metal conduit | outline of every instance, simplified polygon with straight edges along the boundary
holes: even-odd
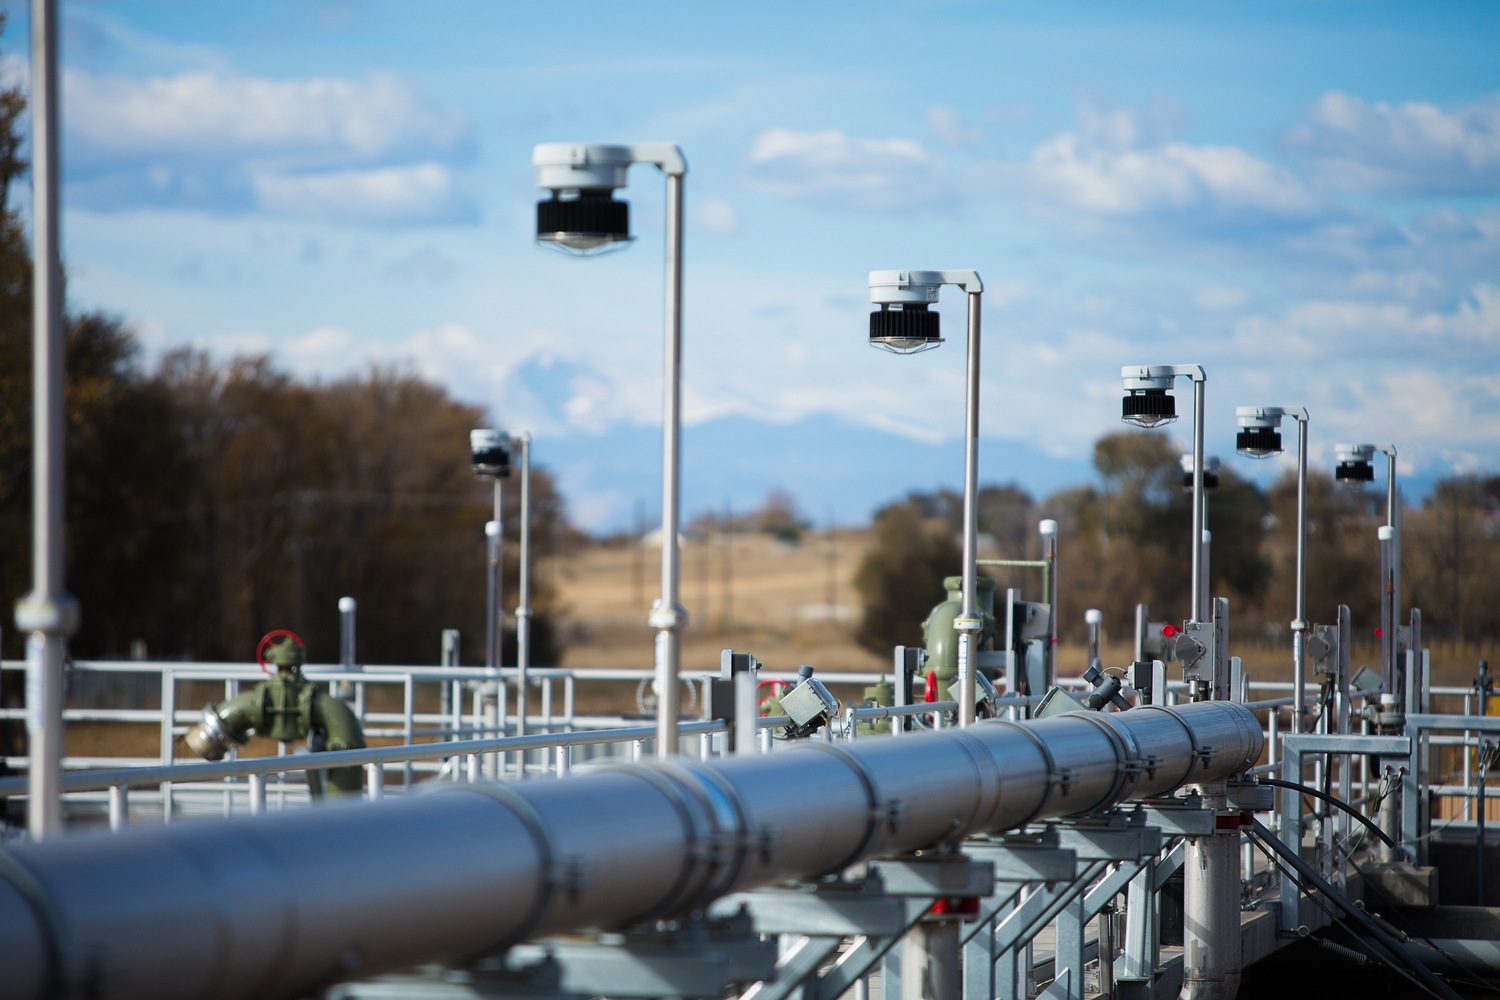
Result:
[[[78,995],[110,1000],[293,998],[330,983],[427,962],[458,961],[540,935],[631,923],[699,908],[718,895],[770,882],[833,873],[863,858],[909,852],[1040,819],[1085,813],[1132,798],[1162,795],[1185,783],[1217,782],[1250,768],[1262,752],[1263,736],[1254,715],[1238,703],[1206,702],[1171,708],[1065,715],[1028,724],[997,723],[841,746],[813,743],[781,753],[703,763],[682,759],[589,769],[562,780],[441,786],[430,794],[257,817],[58,838],[0,852],[0,961],[7,997],[21,1000]]]

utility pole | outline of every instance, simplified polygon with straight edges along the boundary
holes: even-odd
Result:
[[[63,736],[63,668],[66,640],[78,627],[78,606],[65,589],[64,536],[65,505],[64,446],[65,333],[62,315],[62,281],[59,256],[58,160],[59,148],[56,0],[32,0],[32,92],[33,222],[33,451],[32,455],[33,589],[15,605],[16,626],[27,634],[27,715],[29,766],[28,828],[33,839],[40,840],[62,833],[61,791]]]

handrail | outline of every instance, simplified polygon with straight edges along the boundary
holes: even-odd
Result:
[[[403,745],[268,757],[241,758],[223,761],[79,771],[63,774],[62,787],[64,792],[95,791],[116,787],[140,787],[166,783],[198,782],[253,775],[393,763],[468,755],[654,739],[657,730],[652,726],[607,730]],[[729,725],[721,719],[681,724],[680,733],[687,735],[727,731]],[[23,776],[0,779],[0,798],[25,795],[29,780]],[[758,719],[758,728],[776,728],[790,723],[788,716],[771,716]]]
[[[927,714],[932,712],[956,710],[958,706],[956,701],[941,701],[920,703],[904,706],[887,706],[855,707],[850,709],[849,714],[857,721],[874,720]],[[1025,705],[1040,702],[1044,696],[1019,696],[993,699],[989,704],[995,706]]]

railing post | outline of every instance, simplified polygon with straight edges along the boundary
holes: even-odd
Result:
[[[556,748],[556,772],[558,778],[569,776],[571,768],[571,748],[568,744],[560,745]]]
[[[171,668],[164,667],[161,674],[161,709],[162,717],[160,738],[161,760],[163,766],[171,766],[174,760],[175,738],[174,730],[175,720],[175,675]],[[160,793],[163,815],[163,823],[170,823],[173,810],[173,797],[171,782],[163,782],[160,786]]]
[[[409,672],[404,675],[403,698],[403,707],[404,723],[403,728],[404,744],[408,746],[412,745],[414,732],[414,684],[413,675]],[[413,782],[413,762],[409,761],[404,763],[403,776],[403,793],[409,793]]]
[[[263,815],[266,811],[266,776],[262,771],[249,775],[249,787],[250,811],[252,815]]]
[[[479,782],[481,775],[481,756],[478,754],[469,754],[467,757],[467,778],[470,783],[475,783]]]
[[[119,831],[129,824],[128,785],[121,784],[109,786],[109,824],[111,831]]]
[[[366,764],[367,789],[368,799],[373,802],[382,800],[384,796],[384,762]]]

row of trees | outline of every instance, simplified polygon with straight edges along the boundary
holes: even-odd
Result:
[[[1059,521],[1059,624],[1064,637],[1084,638],[1083,609],[1099,608],[1114,635],[1130,635],[1136,602],[1146,602],[1157,620],[1180,620],[1189,616],[1191,496],[1183,487],[1177,447],[1162,433],[1121,432],[1096,441],[1094,460],[1100,483],[1064,491],[1039,504],[1017,486],[987,487],[980,492],[980,531],[992,535],[1007,558],[1036,558],[1040,553],[1037,520],[1048,516]],[[1404,604],[1421,607],[1427,636],[1493,641],[1500,632],[1500,478],[1459,477],[1439,483],[1425,503],[1405,511],[1403,555]],[[1231,598],[1237,635],[1284,636],[1294,606],[1296,478],[1289,475],[1265,491],[1226,465],[1207,506],[1211,545],[1211,594]],[[874,544],[856,578],[865,603],[856,637],[863,646],[884,653],[891,645],[920,643],[920,622],[943,595],[942,578],[959,572],[962,497],[950,492],[912,495],[877,512]],[[1354,492],[1315,472],[1308,483],[1307,606],[1311,621],[1331,622],[1338,604],[1350,604],[1355,629],[1365,635],[1378,624],[1378,548],[1374,531],[1384,518],[1384,491]],[[1039,577],[1014,570],[999,573],[1002,587],[1020,587],[1029,599],[1039,598]]]
[[[121,657],[144,647],[154,659],[245,660],[262,633],[290,627],[306,640],[313,660],[338,657],[336,600],[346,594],[359,600],[360,658],[368,662],[434,662],[441,628],[460,628],[466,662],[483,662],[485,523],[491,513],[490,491],[470,473],[466,432],[484,421],[484,413],[410,374],[382,369],[328,383],[299,381],[260,356],[218,363],[197,350],[176,351],[148,370],[130,333],[105,316],[87,315],[69,321],[67,360],[67,558],[69,587],[82,607],[82,626],[70,645],[75,657]],[[28,331],[13,322],[0,329],[0,578],[8,595],[18,596],[30,585],[30,355]],[[533,473],[533,560],[563,544],[569,532],[562,503],[545,470]],[[555,662],[552,590],[534,575],[534,662]],[[507,603],[514,605],[518,555],[513,545],[507,555]],[[506,490],[507,525],[517,525],[517,489]],[[5,636],[6,655],[20,655],[20,636]]]

